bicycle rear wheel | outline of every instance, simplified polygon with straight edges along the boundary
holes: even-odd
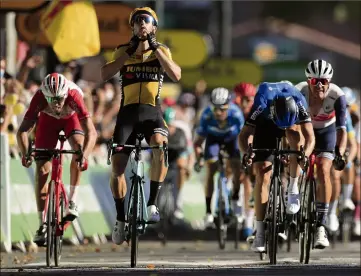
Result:
[[[162,187],[158,196],[158,206],[160,214],[160,218],[158,237],[160,238],[163,245],[166,245],[167,241],[168,233],[171,225],[171,221],[173,216],[174,210],[174,202],[171,183],[165,183]]]
[[[53,244],[54,239],[55,219],[55,211],[54,204],[55,198],[54,181],[50,181],[48,189],[49,189],[48,194],[47,222],[47,226],[46,257],[46,264],[48,267],[51,266],[53,253],[53,249],[54,243]]]
[[[63,223],[64,214],[65,210],[65,206],[64,197],[62,193],[60,194],[59,203],[59,207],[58,205],[59,211],[59,217],[56,217],[55,220],[57,222],[55,225],[55,229],[54,248],[54,254],[55,266],[59,266],[60,262],[62,249],[63,237],[63,231],[61,233],[57,233],[58,224],[62,225]],[[62,228],[63,229],[63,225]]]
[[[130,225],[131,233],[131,266],[132,268],[136,267],[137,263],[138,251],[138,244],[139,240],[138,227],[137,222],[138,224],[139,193],[139,185],[138,187],[140,180],[136,176],[133,181],[133,191],[132,198],[133,196],[132,203],[132,210],[131,214],[132,214],[130,222],[131,222],[131,227]]]
[[[223,250],[225,247],[226,231],[226,227],[224,219],[225,211],[225,205],[223,193],[222,184],[222,179],[223,178],[219,177],[218,188],[218,199],[217,204],[218,212],[216,222],[217,231],[217,235],[219,246],[219,248]]]
[[[305,250],[304,263],[308,265],[310,257],[310,252],[311,250],[314,237],[314,227],[313,225],[316,220],[316,209],[314,199],[315,201],[315,194],[316,184],[314,179],[311,179],[310,183],[306,187],[306,194],[307,206],[306,219],[304,228],[305,232],[304,236],[305,240]]]

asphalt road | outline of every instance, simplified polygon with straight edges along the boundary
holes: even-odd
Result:
[[[284,247],[278,252],[278,265],[269,265],[268,260],[261,261],[258,254],[249,251],[247,243],[241,243],[239,249],[235,250],[232,242],[228,242],[225,250],[219,250],[217,242],[170,242],[164,248],[159,242],[141,241],[139,247],[138,268],[130,268],[130,248],[125,245],[121,246],[116,246],[109,243],[100,245],[64,246],[60,268],[45,268],[45,251],[43,247],[36,253],[28,253],[14,252],[10,254],[1,253],[1,275],[83,275],[118,275],[129,274],[154,276],[159,275],[263,275],[271,276],[276,275],[286,275],[299,276],[307,275],[348,276],[361,275],[360,264],[360,242],[354,242],[347,245],[337,244],[335,249],[316,250],[312,251],[310,264],[306,265],[298,264],[298,245],[294,243],[290,253],[286,252]]]

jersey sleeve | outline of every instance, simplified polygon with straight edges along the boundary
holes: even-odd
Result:
[[[255,97],[253,105],[249,114],[246,120],[245,124],[251,126],[256,126],[257,119],[258,119],[265,110],[267,107],[267,102],[265,98],[264,97],[263,93],[257,93]]]
[[[69,106],[77,113],[79,121],[80,120],[90,117],[90,115],[85,105],[82,95],[77,90],[73,89],[69,94],[68,98],[69,102]]]
[[[355,136],[355,132],[354,128],[352,124],[352,121],[351,116],[348,110],[346,108],[346,131],[349,138],[354,138]]]
[[[208,112],[209,114],[209,108],[206,108],[203,112],[201,116],[198,128],[196,129],[196,133],[201,136],[204,137],[208,136],[207,135],[207,122],[209,117]]]
[[[309,114],[307,110],[308,108],[307,102],[304,96],[303,96],[299,91],[298,96],[296,99],[296,103],[298,107],[299,112],[298,115],[298,119],[297,123],[300,124],[308,122],[311,122],[311,119]]]
[[[40,91],[36,92],[31,101],[28,109],[24,116],[24,120],[27,120],[36,121],[40,112],[46,108],[47,104],[46,100],[42,92],[39,90]]]
[[[121,45],[117,47],[114,51],[112,55],[112,60],[106,63],[108,64],[114,61],[125,53],[126,50],[128,45],[124,44],[125,45]]]
[[[160,48],[160,49],[168,58],[172,60],[172,55],[170,49],[166,46],[167,45],[161,44],[159,48]]]
[[[347,109],[345,96],[343,95],[340,96],[340,97],[336,99],[334,106],[335,111],[336,115],[336,129],[345,128],[346,128],[346,111]]]

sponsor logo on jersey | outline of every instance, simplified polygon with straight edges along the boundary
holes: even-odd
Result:
[[[153,80],[158,81],[159,67],[155,66],[127,66],[125,74],[126,78],[130,79],[131,78],[130,75],[132,75],[136,77],[134,78],[148,80]]]
[[[263,110],[262,106],[259,106],[256,110],[251,116],[250,118],[253,120],[254,120],[256,119],[258,115],[262,113],[264,109]]]

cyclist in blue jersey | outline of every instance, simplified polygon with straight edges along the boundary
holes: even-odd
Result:
[[[249,143],[253,143],[253,148],[266,149],[275,149],[277,146],[277,138],[286,137],[292,150],[300,150],[300,146],[304,145],[305,157],[302,161],[292,154],[290,157],[290,180],[288,188],[288,200],[286,210],[288,214],[296,214],[300,208],[299,192],[298,187],[298,178],[300,173],[299,164],[304,168],[315,144],[315,140],[310,117],[307,111],[307,104],[305,99],[299,91],[289,82],[284,81],[275,83],[261,83],[258,89],[251,111],[247,117],[245,125],[240,134],[240,143],[241,149],[244,154],[244,159],[249,165],[253,162],[256,175],[256,182],[254,190],[256,217],[256,236],[251,248],[254,252],[265,252],[265,233],[264,224],[265,210],[268,199],[268,186],[271,180],[273,156],[267,153],[257,153],[252,156],[248,156],[247,152]]]
[[[199,125],[195,133],[197,133],[194,144],[196,159],[195,169],[199,170],[202,165],[200,161],[202,153],[202,145],[205,140],[204,158],[207,163],[207,175],[205,197],[206,195],[206,210],[205,223],[206,227],[212,226],[214,218],[211,211],[211,201],[213,193],[214,181],[214,176],[217,170],[217,161],[221,145],[224,145],[226,151],[230,159],[233,176],[232,209],[240,222],[241,211],[237,204],[239,198],[240,184],[240,177],[241,165],[240,152],[237,140],[239,134],[244,123],[244,117],[240,109],[234,104],[230,102],[231,95],[228,89],[224,88],[215,88],[211,94],[211,105],[206,108],[202,113]]]

